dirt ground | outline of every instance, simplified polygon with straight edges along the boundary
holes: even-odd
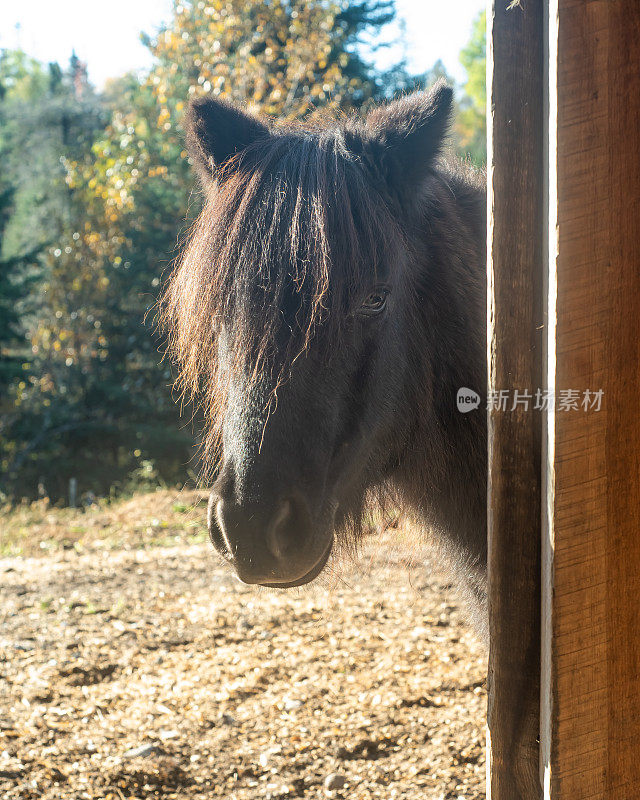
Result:
[[[367,537],[358,560],[331,565],[319,584],[289,592],[251,588],[238,582],[205,542],[204,507],[197,495],[163,491],[111,506],[71,512],[37,506],[0,514],[3,553],[15,553],[0,560],[0,795],[3,799],[140,798],[325,798],[437,800],[484,797],[485,655],[464,622],[463,613],[445,577],[430,567],[427,552],[406,547],[407,530],[383,531]]]

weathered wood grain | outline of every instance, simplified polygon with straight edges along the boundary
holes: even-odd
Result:
[[[488,86],[489,168],[488,316],[490,353],[489,390],[532,391],[542,386],[542,363],[544,218],[544,2],[527,2],[523,8],[509,9],[506,0],[496,0],[489,12],[489,79]],[[538,764],[540,638],[541,414],[530,407],[489,412],[489,573],[490,629],[488,735],[489,762],[488,795],[494,800],[536,800],[540,797]]]
[[[601,411],[555,411],[553,469],[556,489],[551,499],[550,534],[549,626],[546,631],[550,663],[543,691],[549,692],[549,729],[543,729],[543,749],[548,751],[546,796],[555,800],[630,800],[640,797],[640,141],[640,4],[635,0],[557,0],[557,264],[557,312],[555,322],[556,389],[604,390]]]

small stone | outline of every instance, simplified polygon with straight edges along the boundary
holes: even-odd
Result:
[[[178,738],[180,734],[178,730],[174,729],[169,730],[161,730],[159,733],[159,738],[162,740],[167,740],[171,739]]]
[[[31,639],[25,639],[17,641],[13,644],[14,649],[22,651],[30,651],[35,649],[36,645],[35,640]]]
[[[223,724],[232,726],[236,724],[236,722],[235,718],[231,715],[225,712],[221,715],[220,719]]]
[[[338,773],[332,773],[325,778],[324,783],[324,788],[328,791],[335,791],[344,788],[347,782],[346,776]]]
[[[157,747],[153,744],[149,743],[135,748],[132,748],[124,752],[123,758],[129,758],[146,757],[152,754],[157,751]]]

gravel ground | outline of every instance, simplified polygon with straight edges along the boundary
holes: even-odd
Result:
[[[325,798],[437,800],[484,797],[485,655],[464,622],[463,612],[445,576],[431,569],[427,553],[412,547],[410,563],[402,542],[411,532],[386,531],[367,537],[358,560],[332,566],[317,585],[286,593],[243,586],[218,561],[207,543],[190,543],[202,532],[202,504],[185,514],[186,505],[169,492],[131,501],[114,511],[77,512],[77,520],[52,511],[19,530],[34,532],[21,551],[46,553],[39,556],[15,556],[0,560],[0,795],[3,799],[160,798]],[[15,517],[0,517],[15,549],[19,540]],[[172,546],[158,546],[157,530],[176,541]]]

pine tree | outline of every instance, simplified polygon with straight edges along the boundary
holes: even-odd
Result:
[[[13,190],[10,186],[0,190],[0,408],[6,409],[9,394],[12,386],[16,379],[23,376],[25,361],[29,358],[25,319],[29,310],[29,294],[38,275],[36,261],[38,254],[37,250],[17,256],[8,257],[3,255],[3,235],[12,207]]]

